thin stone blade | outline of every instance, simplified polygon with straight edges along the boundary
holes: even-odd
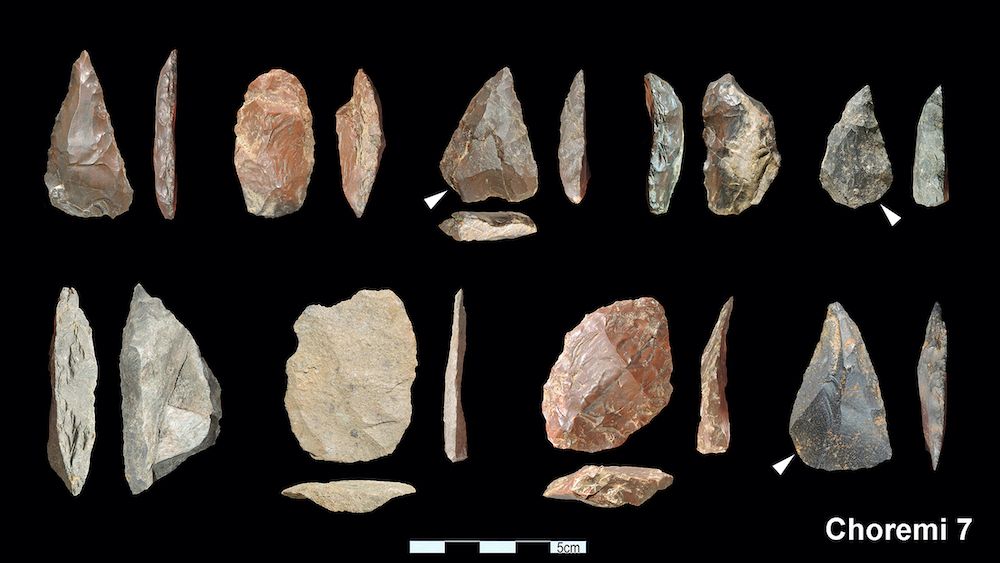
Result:
[[[525,214],[516,212],[488,212],[458,211],[439,225],[441,230],[456,241],[493,241],[513,239],[537,233],[537,228],[533,220]]]
[[[943,95],[941,86],[938,86],[923,106],[918,123],[913,176],[913,198],[919,204],[930,207],[938,206],[948,201],[949,193],[943,126]]]
[[[832,303],[828,309],[821,336],[797,394],[790,419],[789,431],[798,454],[808,466],[826,470],[851,470],[873,467],[891,458],[892,454],[887,428],[886,414],[878,379],[858,327],[839,303]]]
[[[703,168],[709,208],[714,213],[722,215],[738,214],[761,201],[778,172],[782,160],[776,146],[776,137],[773,118],[763,104],[745,93],[730,73],[708,85],[702,107],[702,114],[705,125],[703,137],[707,150],[707,157]]]
[[[155,112],[155,129],[153,148],[154,185],[158,206],[164,219],[173,219],[176,213],[177,191],[175,133],[177,98],[177,51],[173,49],[161,70],[156,89]]]
[[[382,126],[382,110],[379,97],[371,81],[363,70],[359,69],[354,80],[352,97],[349,102],[340,108],[336,114],[336,126],[342,178],[342,187],[346,198],[356,216],[360,218],[363,214],[370,196],[385,146],[385,139]]]
[[[282,491],[282,495],[294,499],[307,499],[332,512],[365,513],[375,510],[394,498],[416,493],[414,487],[405,483],[388,481],[366,480],[343,480],[324,483],[312,482],[295,485]]]
[[[192,455],[213,445],[219,434],[222,413],[219,383],[203,358],[192,335],[157,298],[150,296],[141,285],[136,285],[122,339],[122,347],[119,363],[121,382],[125,475],[132,493],[138,494],[171,472]]]
[[[445,180],[466,203],[482,201],[492,197],[496,197],[512,202],[519,202],[532,197],[538,189],[538,173],[520,103],[514,89],[513,78],[509,69],[505,67],[485,83],[469,104],[440,161],[440,170]]]
[[[448,358],[445,373],[444,412],[444,451],[452,463],[468,459],[466,425],[461,397],[465,350],[466,350],[466,314],[464,306],[464,292],[460,289],[455,296]]]
[[[50,353],[50,380],[52,392],[47,450],[50,466],[57,473],[74,496],[80,493],[89,473],[92,451],[96,437],[94,404],[98,373],[92,331],[88,320],[80,307],[78,293],[72,288],[62,288],[56,308],[53,337]]]
[[[563,500],[576,500],[594,506],[604,508],[615,508],[627,505],[640,506],[660,490],[664,490],[672,484],[673,476],[658,469],[628,466],[603,466],[587,465],[575,472],[552,481],[543,493],[544,497]]]
[[[558,152],[560,175],[566,196],[571,202],[579,204],[585,195],[590,176],[589,164],[587,158],[585,127],[585,87],[583,70],[575,76],[564,104],[560,119],[560,142]]]
[[[936,470],[940,456],[945,428],[947,384],[947,329],[941,315],[941,307],[936,302],[929,319],[917,367],[918,387],[921,406],[922,427],[926,446],[931,458],[932,469]]]
[[[727,336],[734,298],[730,297],[723,307],[701,358],[701,416],[697,436],[697,449],[701,454],[722,453],[728,449],[730,441],[730,425],[728,405],[725,389],[728,381],[727,358]]]
[[[647,202],[650,211],[655,214],[666,213],[675,187],[679,178],[683,156],[684,146],[683,111],[681,103],[670,84],[653,74],[645,74],[645,91],[646,107],[652,123],[653,130],[649,169],[647,177]]]
[[[113,218],[127,211],[132,203],[133,192],[127,177],[124,162],[118,148],[101,86],[87,51],[83,51],[73,66],[68,91],[56,118],[52,132],[46,173],[44,178],[51,204],[69,215],[87,218],[105,216]]]
[[[874,107],[870,89],[866,84],[848,103],[843,112],[841,119],[834,127],[828,137],[826,152],[821,165],[820,179],[822,186],[835,202],[853,208],[878,201],[890,187],[893,179],[891,166],[880,129],[874,114]]]

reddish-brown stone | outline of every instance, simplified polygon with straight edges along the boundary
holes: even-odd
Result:
[[[586,315],[579,325],[566,335],[563,351],[553,368],[543,390],[542,410],[546,421],[546,432],[551,443],[558,448],[592,452],[618,447],[634,432],[645,425],[665,407],[673,390],[670,381],[672,362],[667,321],[663,308],[654,298],[643,298],[617,302]]]
[[[627,466],[600,466],[588,465],[573,473],[557,479],[550,484],[542,495],[548,498],[580,501],[590,505],[605,508],[615,508],[627,504],[639,507],[657,492],[671,486],[674,477],[658,469]]]
[[[378,95],[371,81],[364,71],[359,69],[354,80],[352,97],[349,102],[340,108],[336,114],[336,126],[341,169],[343,191],[356,216],[360,218],[363,214],[371,193],[385,145],[385,139],[382,127],[382,109]]]
[[[277,217],[297,211],[304,202],[314,162],[314,142],[311,113],[304,88],[295,76],[283,70],[276,69],[260,76],[249,85],[243,104],[237,115],[234,163],[242,188],[247,210],[253,214],[268,217]]]

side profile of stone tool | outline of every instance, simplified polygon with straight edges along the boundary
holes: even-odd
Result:
[[[176,213],[177,193],[175,134],[177,99],[177,51],[173,50],[170,54],[160,73],[156,89],[154,138],[153,147],[154,186],[158,206],[164,219],[173,219]]]
[[[820,338],[795,399],[789,425],[789,431],[798,454],[808,466],[826,470],[852,470],[873,467],[891,458],[892,454],[887,428],[886,414],[878,379],[859,329],[839,303],[829,305]]]
[[[753,205],[759,204],[778,173],[781,161],[777,148],[774,120],[763,104],[746,94],[730,73],[708,85],[702,105],[702,114],[705,126],[703,133],[707,154],[703,169],[709,209],[716,214],[725,215],[739,214]]]
[[[380,99],[370,79],[360,68],[354,78],[352,98],[336,112],[336,120],[343,192],[356,216],[360,218],[363,214],[370,196],[385,146],[385,138],[382,126],[382,111]]]
[[[949,193],[943,127],[943,95],[941,86],[938,86],[924,104],[918,121],[912,185],[914,199],[918,204],[930,207],[938,206],[948,201]]]
[[[79,305],[79,297],[74,288],[62,288],[55,312],[54,329],[50,352],[49,373],[52,393],[47,451],[50,465],[73,495],[79,495],[89,473],[92,451],[96,437],[95,412],[94,408],[98,371],[92,332],[89,322]]]
[[[220,421],[222,413],[219,383],[205,361],[192,335],[158,299],[149,295],[140,284],[134,290],[122,339],[122,346],[119,362],[122,398],[123,446],[126,479],[133,494],[142,492],[174,470],[185,460],[215,443],[220,431]]]
[[[341,480],[324,483],[311,482],[295,485],[282,491],[283,496],[295,499],[307,499],[331,512],[365,513],[373,511],[395,498],[415,493],[415,488],[406,483],[374,480]]]
[[[511,211],[497,212],[457,211],[439,225],[440,230],[457,241],[493,241],[514,239],[537,233],[537,228],[533,220],[525,214]]]
[[[293,324],[299,346],[286,363],[287,383],[285,406],[293,431],[301,447],[315,459],[344,462],[366,461],[388,455],[394,451],[411,420],[411,386],[415,378],[417,362],[416,341],[412,325],[401,300],[390,290],[361,290],[350,299],[329,307],[310,304]]]
[[[878,201],[891,186],[893,175],[884,140],[874,113],[874,106],[870,89],[867,85],[850,99],[843,112],[841,119],[834,127],[828,137],[826,152],[821,165],[820,178],[822,186],[835,202],[853,208]]]
[[[105,216],[113,218],[127,211],[132,203],[133,191],[126,175],[125,165],[119,150],[104,97],[104,93],[87,51],[83,51],[72,67],[68,92],[56,117],[52,132],[46,172],[44,178],[51,204],[67,214],[85,218]]]
[[[646,106],[653,127],[649,169],[647,176],[647,201],[650,212],[657,214],[666,213],[680,174],[684,148],[683,109],[680,101],[670,84],[650,72],[644,77]]]
[[[564,103],[560,118],[560,140],[558,152],[560,176],[567,199],[578,205],[585,195],[590,176],[589,164],[587,157],[585,126],[585,87],[583,70],[576,74]]]
[[[545,418],[547,438],[556,448],[595,452],[619,446],[633,433],[651,421],[667,404],[673,389],[670,380],[673,365],[666,317],[663,307],[654,299],[646,297],[638,299],[619,301],[590,313],[571,331],[565,336],[564,347],[543,388],[542,412]]]
[[[932,469],[937,469],[944,436],[947,399],[947,331],[946,326],[942,318],[940,305],[936,303],[929,318],[917,367],[918,389],[921,406],[922,427],[926,446],[931,458]]]
[[[701,398],[700,419],[697,435],[697,450],[704,454],[725,452],[729,448],[730,438],[730,424],[728,404],[725,390],[728,382],[727,355],[728,351],[727,336],[734,298],[730,297],[723,307],[701,358]]]
[[[459,195],[464,203],[476,202],[496,197],[512,202],[519,202],[531,197],[536,193],[538,185],[538,173],[520,103],[514,89],[513,76],[506,66],[485,83],[469,104],[440,161],[440,170],[445,180]]]
[[[247,210],[254,215],[272,218],[289,214],[300,209],[304,202],[314,163],[314,140],[312,124],[313,119],[305,90],[297,77],[282,69],[275,69],[261,75],[251,82],[244,96],[244,102],[238,113],[235,128],[236,142],[234,162],[241,186]]]
[[[448,357],[445,373],[444,410],[443,416],[444,430],[444,449],[447,456],[454,463],[468,458],[467,445],[466,422],[461,397],[465,350],[466,350],[466,313],[464,305],[464,292],[460,289],[455,295]]]
[[[604,466],[588,465],[571,474],[554,480],[546,489],[542,495],[548,498],[579,501],[600,508],[615,508],[627,505],[640,506],[659,491],[664,490],[672,484],[673,476],[658,469],[628,466]]]

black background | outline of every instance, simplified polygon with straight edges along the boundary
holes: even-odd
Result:
[[[976,123],[983,118],[980,91],[966,67],[981,53],[946,20],[872,23],[846,17],[843,26],[772,25],[761,14],[705,15],[679,20],[639,11],[613,18],[595,14],[585,21],[495,15],[495,20],[394,12],[391,25],[370,13],[321,21],[263,13],[238,21],[184,15],[157,27],[147,15],[112,33],[66,23],[15,58],[26,88],[14,92],[19,135],[12,167],[25,176],[6,187],[17,207],[8,211],[9,251],[15,389],[8,401],[20,450],[7,460],[23,474],[11,485],[22,504],[18,527],[33,533],[59,529],[59,540],[43,543],[47,552],[241,554],[276,548],[321,557],[366,550],[401,560],[410,538],[585,538],[595,559],[687,549],[783,551],[788,545],[834,552],[858,547],[828,542],[823,525],[832,515],[898,523],[975,516],[966,545],[987,540],[985,505],[988,396],[981,385],[995,377],[971,342],[985,328],[976,290],[982,260],[995,261],[992,232],[973,217],[990,185],[975,178]],[[417,333],[419,361],[411,424],[393,455],[358,465],[314,461],[297,446],[284,410],[285,362],[297,345],[291,325],[307,304],[336,304],[363,288],[392,288],[404,302]],[[556,450],[547,441],[540,409],[541,387],[561,349],[563,335],[598,306],[643,295],[663,303],[670,323],[674,393],[664,411],[620,448],[595,454]],[[132,287],[139,281],[165,304],[195,337],[221,385],[224,410],[220,440],[140,495],[132,497],[123,478],[117,359]],[[871,470],[827,474],[795,461],[781,478],[770,465],[794,452],[786,427],[792,403],[831,301],[840,301],[859,325],[880,378],[893,448],[893,459]],[[316,162],[305,206],[293,215],[271,220],[247,214],[232,163],[234,119],[249,81],[272,68],[286,68],[303,82],[314,115]],[[129,212],[115,220],[70,218],[49,205],[42,179],[52,122],[65,93],[71,64],[85,47],[92,55],[136,197]],[[430,212],[421,199],[446,188],[437,163],[470,98],[505,64],[511,67],[539,167],[539,192],[522,205],[495,201],[467,207],[451,192]],[[770,110],[776,122],[781,171],[761,204],[736,217],[714,216],[704,204],[700,104],[706,85],[727,71]],[[101,372],[97,392],[98,435],[87,486],[73,499],[46,463],[49,386],[46,368],[53,310],[61,286],[75,286],[92,325]],[[850,96],[869,83],[896,179],[882,202],[904,218],[891,228],[876,204],[853,210],[834,204],[816,179],[827,135]],[[356,220],[340,191],[334,113],[348,99],[355,69],[364,67],[381,96],[387,146],[365,217]],[[681,176],[666,216],[650,215],[644,195],[650,136],[641,79],[653,71],[671,83],[684,104],[687,141]],[[587,463],[648,465],[675,474],[675,484],[639,508],[604,510],[540,497],[546,483]],[[729,341],[732,446],[724,455],[704,456],[694,451],[699,399],[699,357],[723,302],[736,296]],[[915,365],[933,302],[940,300],[949,332],[949,419],[939,470],[932,473],[921,433]],[[155,202],[151,164],[154,88],[160,67],[172,47],[179,50],[178,164],[179,202],[176,221],[162,220]],[[914,204],[910,190],[915,125],[922,105],[936,85],[943,84],[951,202],[931,210]],[[470,460],[452,465],[442,452],[442,394],[453,293],[464,287],[469,321],[464,394],[470,444]],[[372,477],[411,482],[419,492],[366,515],[334,514],[278,494],[291,483]],[[584,68],[591,184],[582,205],[572,206],[562,192],[557,165],[559,113],[573,74]],[[526,211],[540,226],[537,236],[499,243],[456,243],[435,226],[454,210],[466,208]],[[961,549],[954,525],[947,549]],[[934,23],[938,35],[916,32]]]

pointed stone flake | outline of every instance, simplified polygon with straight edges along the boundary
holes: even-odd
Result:
[[[301,447],[315,459],[344,462],[366,461],[388,455],[394,451],[411,420],[411,386],[415,378],[417,362],[416,341],[412,325],[401,300],[390,290],[361,290],[350,299],[329,307],[310,304],[293,324],[299,345],[286,364],[288,383],[285,398],[285,405],[292,429]]]
[[[520,103],[516,95],[510,70],[505,67],[486,83],[471,101],[442,157],[440,170],[445,180],[460,196],[463,202],[476,202],[496,197],[512,202],[525,200],[537,193],[538,173]]]
[[[942,90],[939,85],[928,99],[923,107],[918,123],[914,166],[913,171],[913,198],[919,204],[930,207],[941,205],[948,200],[949,194],[943,130],[943,97]]]
[[[622,466],[601,466],[587,465],[572,474],[554,480],[546,489],[542,496],[555,499],[580,501],[593,506],[604,508],[615,508],[627,504],[639,507],[656,493],[669,487],[673,481],[672,476],[657,469],[640,467]]]
[[[156,90],[155,115],[155,130],[153,147],[154,185],[158,205],[164,219],[173,219],[176,211],[177,189],[175,141],[175,131],[177,96],[177,51],[173,50],[170,54],[160,73]]]
[[[449,351],[445,374],[444,411],[444,450],[450,461],[456,462],[468,459],[466,425],[461,398],[462,382],[466,344],[466,314],[464,306],[464,292],[460,289],[455,296]]]
[[[940,304],[935,304],[929,319],[917,368],[918,388],[921,405],[922,425],[926,446],[931,458],[932,469],[936,470],[942,446],[945,427],[947,370],[946,371],[947,351],[947,330],[941,315]]]
[[[653,74],[645,74],[645,95],[647,110],[653,125],[653,135],[649,171],[647,177],[647,201],[650,211],[655,214],[666,213],[674,189],[680,175],[684,146],[683,113],[681,102],[667,82]]]
[[[742,213],[752,205],[759,204],[779,170],[781,158],[777,150],[773,117],[760,102],[745,93],[731,74],[727,74],[708,86],[702,105],[702,114],[705,125],[703,137],[707,150],[704,172],[709,209],[716,214],[731,215]]]
[[[882,135],[875,114],[870,88],[865,85],[847,104],[840,120],[834,127],[828,137],[826,152],[822,161],[820,177],[821,184],[835,202],[853,208],[878,201],[891,186],[893,175]]]
[[[79,495],[89,473],[92,450],[96,436],[94,404],[98,372],[91,327],[79,304],[78,293],[72,288],[62,288],[56,308],[53,337],[50,353],[50,379],[52,391],[47,452],[50,465],[63,481],[73,495]]]
[[[730,424],[727,400],[725,390],[728,378],[727,365],[727,336],[734,298],[730,297],[723,307],[701,358],[701,415],[697,437],[697,450],[703,454],[727,452],[730,440]]]
[[[542,411],[545,419],[547,438],[557,448],[592,452],[618,447],[634,432],[649,423],[668,403],[672,390],[670,381],[672,362],[667,321],[663,307],[654,299],[645,297],[633,300],[619,301],[590,313],[571,331],[565,336],[564,347],[543,388]]]
[[[68,92],[56,118],[52,132],[46,173],[44,179],[52,205],[70,215],[87,218],[105,216],[113,218],[127,211],[132,203],[133,192],[127,177],[124,163],[118,148],[100,83],[87,52],[83,52],[73,65]]]
[[[590,175],[586,146],[585,125],[585,87],[583,70],[575,76],[564,104],[560,119],[560,142],[558,151],[560,174],[565,193],[571,202],[579,204],[585,195]]]
[[[343,191],[356,216],[360,218],[363,214],[370,196],[385,145],[385,140],[382,125],[382,110],[378,95],[371,81],[363,70],[359,69],[354,79],[353,92],[351,100],[336,112],[336,127],[338,138]]]
[[[282,491],[282,495],[294,499],[307,499],[332,512],[365,513],[375,510],[394,498],[415,493],[415,489],[409,484],[397,482],[370,480],[342,480],[325,483],[310,482],[292,486]]]
[[[314,142],[311,113],[304,88],[295,76],[283,70],[275,69],[256,78],[249,86],[238,114],[235,128],[236,142],[234,162],[241,185],[247,210],[253,214],[266,217],[278,217],[297,211],[304,203],[314,163]]]
[[[192,335],[157,298],[149,296],[140,284],[134,290],[129,313],[124,330],[119,364],[121,380],[125,475],[132,493],[138,494],[175,469],[190,456],[214,444],[220,430],[221,409],[220,388],[218,382],[202,356]]]
[[[798,454],[808,466],[826,470],[850,470],[873,467],[891,458],[892,452],[889,440],[885,410],[878,380],[859,329],[838,302],[829,306],[820,339],[796,397],[790,421],[789,431]]]
[[[458,211],[439,225],[441,230],[456,241],[492,241],[513,239],[537,233],[537,228],[532,219],[523,213],[513,212],[488,212]]]

